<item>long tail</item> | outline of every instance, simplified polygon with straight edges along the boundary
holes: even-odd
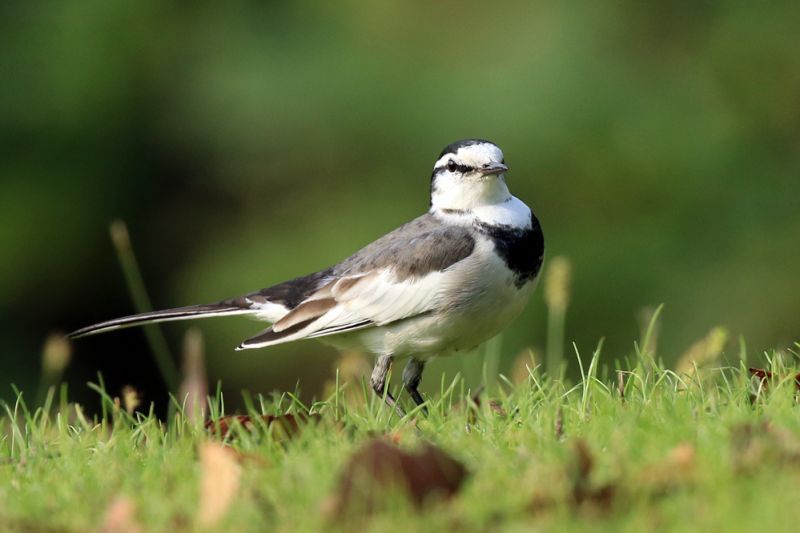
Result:
[[[215,304],[203,304],[143,313],[110,320],[85,327],[68,334],[68,338],[77,338],[119,329],[153,323],[221,316],[229,316],[247,314],[252,314],[256,311],[249,307],[244,307],[233,305],[228,301]]]

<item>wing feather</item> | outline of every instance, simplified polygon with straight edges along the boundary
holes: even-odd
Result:
[[[444,226],[431,215],[424,215],[373,243],[314,280],[320,284],[312,291],[304,294],[302,299],[288,313],[259,335],[243,342],[238,349],[257,348],[304,338],[313,338],[377,326],[382,326],[412,317],[429,313],[446,305],[444,295],[463,279],[457,272],[475,249],[475,241],[468,229]]]
[[[411,317],[428,313],[440,307],[446,272],[433,272],[421,277],[397,281],[389,268],[380,271],[357,276],[357,280],[352,277],[343,277],[334,284],[331,291],[335,305],[330,306],[330,299],[316,300],[313,295],[271,328],[254,337],[243,342],[238,349],[257,348],[307,338],[314,338],[388,324]],[[317,311],[316,316],[310,311]]]
[[[337,301],[332,297],[316,299],[312,297],[300,304],[285,316],[272,325],[272,330],[279,333],[300,323],[308,321],[310,319],[316,319],[322,316],[337,305]]]

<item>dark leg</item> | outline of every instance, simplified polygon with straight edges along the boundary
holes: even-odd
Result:
[[[406,390],[418,406],[422,405],[425,401],[418,390],[425,364],[423,361],[411,357],[403,372],[403,381]],[[427,408],[424,406],[422,410],[425,415],[429,414]]]
[[[382,397],[390,407],[394,408],[400,417],[405,416],[405,413],[387,389],[387,375],[391,367],[393,358],[391,355],[385,354],[379,356],[373,369],[370,381],[372,387],[375,393]]]

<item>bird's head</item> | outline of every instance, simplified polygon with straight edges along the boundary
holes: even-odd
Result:
[[[469,211],[474,208],[504,202],[511,196],[505,182],[504,174],[508,169],[504,161],[503,152],[493,142],[477,139],[470,139],[456,142],[446,147],[435,164],[431,180],[431,210]]]

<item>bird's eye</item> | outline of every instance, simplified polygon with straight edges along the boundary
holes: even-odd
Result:
[[[455,172],[457,169],[457,165],[453,160],[449,160],[447,164],[447,167],[448,171],[453,172]]]

